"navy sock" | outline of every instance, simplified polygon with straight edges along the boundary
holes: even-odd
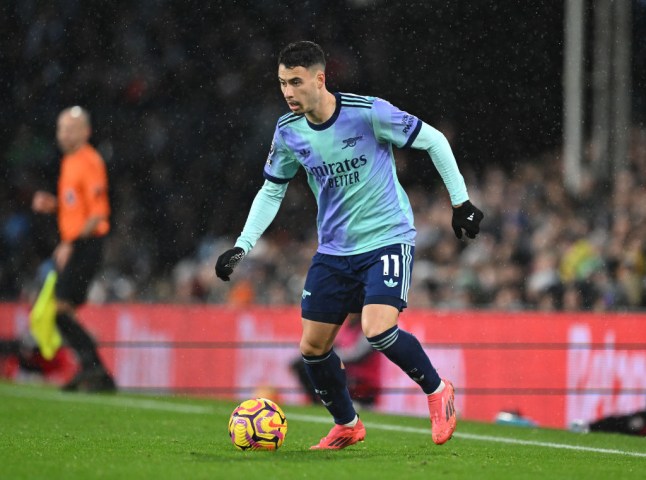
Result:
[[[441,380],[439,376],[422,347],[420,343],[415,336],[395,326],[382,333],[367,339],[373,348],[381,352],[391,361],[397,365],[414,381],[419,384],[423,391],[427,394],[431,394],[439,387]]]
[[[345,370],[340,359],[332,349],[327,353],[320,356],[309,356],[303,355],[303,360],[305,364],[305,369],[317,393],[321,399],[324,405],[333,417],[336,424],[343,424],[351,422],[355,417],[356,413],[347,386],[347,379]]]

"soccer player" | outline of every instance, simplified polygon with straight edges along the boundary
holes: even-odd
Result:
[[[88,142],[91,132],[90,118],[87,111],[78,106],[64,109],[58,116],[56,134],[59,147],[64,155],[61,164],[57,196],[44,191],[36,191],[32,203],[32,209],[39,213],[57,213],[60,241],[52,254],[58,274],[55,290],[56,304],[56,324],[64,340],[76,352],[80,365],[80,370],[70,382],[62,387],[67,391],[82,390],[92,392],[114,391],[116,387],[114,380],[102,363],[94,341],[77,320],[76,308],[85,303],[89,284],[101,264],[104,240],[110,229],[109,218],[110,211],[106,167],[100,155]]]
[[[307,372],[320,398],[334,419],[334,428],[311,449],[341,449],[365,439],[366,431],[353,406],[347,387],[344,366],[332,348],[337,333],[348,313],[361,313],[362,329],[370,344],[403,370],[427,395],[434,444],[442,444],[451,438],[456,426],[453,384],[438,375],[418,340],[411,334],[398,328],[398,315],[406,307],[413,263],[415,232],[412,210],[406,194],[397,179],[392,147],[413,148],[427,151],[447,187],[453,207],[452,226],[457,237],[475,238],[484,214],[469,201],[466,187],[447,140],[441,133],[413,115],[403,112],[384,100],[375,97],[328,92],[325,81],[325,56],[320,46],[306,40],[287,45],[278,56],[278,79],[283,95],[291,112],[279,118],[264,170],[265,181],[254,200],[245,225],[233,248],[219,256],[215,268],[218,277],[227,281],[236,266],[250,250],[275,217],[290,181],[302,166],[318,204],[318,248],[307,275],[302,296],[302,333],[300,348]]]

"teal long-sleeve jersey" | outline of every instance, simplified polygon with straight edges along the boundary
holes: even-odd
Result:
[[[387,245],[400,243],[414,245],[415,231],[412,209],[408,197],[397,179],[393,147],[405,148],[410,147],[427,151],[446,185],[453,205],[460,204],[468,199],[466,187],[448,142],[442,134],[416,117],[400,110],[388,102],[380,98],[335,92],[336,106],[333,116],[322,124],[312,124],[304,115],[286,114],[278,120],[269,154],[264,169],[265,183],[256,197],[243,231],[235,244],[248,252],[276,215],[289,182],[301,167],[306,171],[308,183],[317,201],[318,252],[335,255],[352,255],[367,252]]]

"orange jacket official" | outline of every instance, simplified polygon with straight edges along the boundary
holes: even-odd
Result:
[[[89,144],[85,144],[76,151],[63,157],[58,185],[58,222],[61,240],[69,242],[76,240],[79,236],[89,218],[96,216],[106,217],[98,225],[91,235],[96,237],[109,233],[110,225],[107,219],[110,213],[110,208],[108,196],[108,184],[106,168],[102,158],[96,150]]]

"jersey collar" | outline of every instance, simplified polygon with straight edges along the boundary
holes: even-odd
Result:
[[[306,118],[307,124],[314,130],[320,131],[328,128],[334,124],[340,113],[341,107],[341,98],[340,93],[334,91],[334,95],[336,99],[336,103],[335,110],[332,116],[326,121],[320,124],[316,124],[312,123]]]

